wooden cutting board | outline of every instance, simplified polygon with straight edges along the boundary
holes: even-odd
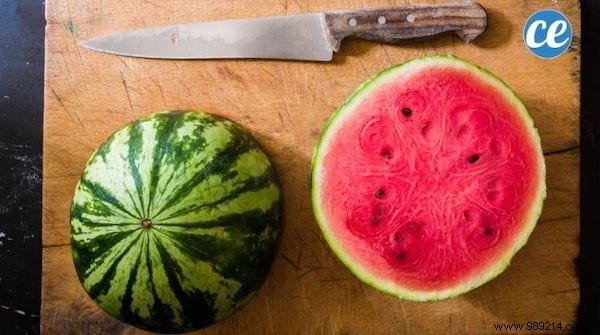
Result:
[[[579,112],[579,51],[580,19],[578,1],[481,1],[489,13],[489,30],[469,46],[453,36],[399,47],[360,41],[346,41],[332,63],[244,60],[166,61],[125,58],[91,52],[77,45],[81,40],[133,28],[182,22],[288,14],[403,4],[409,1],[363,0],[335,1],[240,0],[232,1],[150,0],[47,0],[47,28],[43,195],[43,293],[40,326],[44,334],[136,334],[145,333],[105,315],[84,292],[74,271],[69,243],[69,205],[77,181],[89,156],[106,137],[129,121],[162,109],[199,109],[226,116],[250,130],[269,152],[282,179],[287,217],[280,250],[269,277],[257,296],[234,316],[199,333],[216,334],[495,334],[493,323],[562,322],[562,326],[574,322],[579,292],[574,262],[578,252]],[[488,284],[458,298],[438,302],[422,303],[403,301],[381,293],[359,282],[332,254],[313,219],[309,194],[310,157],[317,137],[333,110],[362,82],[387,67],[419,56],[451,53],[485,67],[502,77],[527,104],[541,135],[548,168],[548,195],[542,217],[528,244],[518,254],[506,272]],[[540,8],[557,8],[567,16],[574,27],[574,43],[567,53],[553,60],[540,60],[527,51],[522,41],[522,29],[527,17]]]

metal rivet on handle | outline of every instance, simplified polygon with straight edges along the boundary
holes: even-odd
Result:
[[[409,23],[414,23],[416,18],[414,14],[409,14],[408,16],[407,14],[406,21]]]
[[[348,20],[348,24],[352,27],[356,26],[357,25],[357,21],[356,18],[351,18]]]
[[[378,20],[378,23],[382,25],[385,24],[386,24],[387,20],[385,17],[386,16],[379,16],[377,22]]]

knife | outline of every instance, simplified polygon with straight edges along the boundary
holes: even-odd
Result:
[[[487,15],[482,6],[473,2],[462,3],[431,5],[411,5],[386,8],[342,11],[284,16],[190,23],[142,29],[109,35],[85,41],[81,44],[92,50],[133,57],[172,59],[254,58],[324,61],[331,61],[334,52],[338,52],[343,39],[351,37],[386,43],[398,43],[428,38],[443,34],[454,34],[469,43],[484,31],[487,25]]]

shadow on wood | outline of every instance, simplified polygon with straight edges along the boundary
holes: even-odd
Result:
[[[485,32],[480,36],[474,40],[473,44],[479,47],[486,48],[496,48],[509,41],[513,34],[513,30],[512,23],[504,13],[494,9],[486,8],[486,12],[488,16],[488,25]]]

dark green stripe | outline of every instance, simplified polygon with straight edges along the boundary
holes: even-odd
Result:
[[[71,243],[78,272],[84,277],[103,263],[105,259],[114,253],[111,249],[118,243],[129,236],[131,234],[136,232],[138,228],[133,229],[128,231],[107,233],[96,237],[87,242],[78,242],[71,238]],[[76,234],[79,232],[71,232]]]
[[[115,207],[132,218],[137,219],[137,217],[128,210],[118,199],[113,196],[111,192],[99,184],[88,180],[85,177],[80,180],[80,185],[84,186],[92,195],[100,201],[107,203]]]
[[[160,168],[163,157],[169,150],[172,141],[168,139],[176,133],[173,130],[176,123],[183,118],[186,112],[181,111],[179,112],[174,112],[156,115],[154,119],[156,123],[154,127],[156,132],[154,145],[152,155],[152,168],[150,175],[148,209],[147,215],[150,216],[150,208],[153,204],[156,193],[156,190],[160,176]]]
[[[137,223],[125,222],[102,222],[86,220],[87,221],[81,221],[80,219],[80,222],[83,226],[95,228],[93,227],[106,227],[117,226],[121,227],[134,226],[137,228],[141,225]]]
[[[116,226],[125,228],[129,227],[129,231],[134,229],[138,229],[140,225],[136,223],[126,222],[121,222],[113,223],[105,222],[87,221],[83,226],[94,228],[95,227],[116,227]]]
[[[110,147],[115,138],[116,134],[114,134],[111,136],[104,142],[102,144],[98,149],[95,154],[91,157],[90,162],[94,162],[97,158],[99,156],[101,157],[103,162],[107,163],[107,154],[110,153],[111,149]],[[89,162],[88,165],[90,164]]]
[[[102,203],[98,202],[86,202],[82,205],[77,203],[73,203],[71,207],[71,220],[77,219],[81,225],[88,227],[103,226],[116,226],[139,225],[139,223],[135,222],[120,221],[118,222],[104,222],[96,220],[92,220],[85,217],[84,214],[87,214],[92,216],[107,217],[114,217],[114,215],[107,206]],[[73,223],[71,226],[73,227]]]
[[[167,231],[156,229],[156,233],[164,235],[164,238],[169,239],[178,250],[183,254],[192,259],[205,262],[215,266],[218,264],[213,263],[218,257],[222,257],[222,252],[231,246],[231,241],[213,236],[197,235]],[[195,246],[184,242],[188,242],[199,243]]]
[[[74,242],[78,248],[83,248],[90,249],[91,252],[93,252],[93,260],[97,259],[97,257],[101,257],[112,248],[115,244],[119,242],[130,234],[135,232],[136,230],[141,229],[136,226],[131,226],[129,229],[121,231],[110,232],[103,234],[97,235],[92,239],[87,242]],[[78,231],[72,231],[72,235],[78,235],[82,232]]]
[[[168,330],[181,328],[173,324],[174,314],[169,305],[162,302],[158,297],[154,280],[154,272],[153,267],[155,266],[152,262],[150,256],[150,244],[153,240],[156,244],[156,239],[150,240],[152,232],[148,232],[145,234],[147,237],[147,241],[146,266],[148,270],[150,287],[154,303],[151,309],[151,316],[149,319],[150,324],[144,326],[154,326],[149,328],[155,328]]]
[[[249,178],[242,183],[240,187],[229,192],[224,196],[214,201],[198,205],[193,205],[175,212],[168,217],[162,220],[170,220],[183,215],[203,209],[216,207],[229,201],[237,198],[242,194],[249,191],[257,191],[269,187],[272,183],[274,179],[273,170],[268,169],[261,176]]]
[[[144,217],[148,216],[144,200],[143,191],[143,181],[139,170],[138,161],[142,155],[143,145],[143,130],[140,121],[138,120],[131,125],[131,129],[129,133],[128,148],[128,161],[131,173],[136,189],[136,191],[141,208],[141,212]]]
[[[262,211],[258,209],[253,210],[242,213],[236,213],[222,216],[214,220],[200,221],[184,223],[174,222],[160,222],[155,227],[159,229],[163,226],[170,227],[181,227],[183,232],[188,229],[201,228],[206,228],[229,227],[235,225],[242,225],[247,226],[244,228],[252,232],[260,232],[264,226],[264,221],[270,221],[270,218],[275,214],[274,212],[279,209],[279,202],[275,201],[272,207],[266,211]],[[280,224],[276,224],[277,228]]]
[[[227,278],[239,281],[243,285],[232,299],[240,301],[253,291],[257,290],[267,273],[272,260],[275,254],[276,238],[269,238],[264,241],[260,241],[261,234],[270,227],[276,232],[279,230],[280,220],[280,208],[278,203],[268,211],[264,212],[258,210],[241,214],[234,214],[215,222],[211,226],[221,225],[226,227],[225,231],[232,239],[225,239],[211,236],[188,234],[185,224],[181,224],[181,232],[174,232],[170,230],[161,230],[160,224],[153,228],[155,232],[165,235],[181,253],[192,259],[204,261],[212,266],[214,271]]]
[[[135,249],[131,248],[140,240],[141,234],[137,234],[139,235],[126,247],[122,248],[119,255],[115,259],[111,261],[111,265],[104,274],[101,279],[88,290],[88,292],[92,298],[96,298],[100,295],[106,295],[111,287],[110,283],[116,274],[116,270],[119,264],[124,257],[130,252],[135,252]]]
[[[221,175],[227,172],[235,162],[240,155],[248,151],[254,147],[253,143],[243,136],[234,136],[233,138],[223,150],[215,154],[212,158],[200,171],[196,172],[192,178],[182,185],[179,189],[175,190],[169,199],[154,215],[156,217],[179,201],[188,194],[204,179],[212,175]]]
[[[138,206],[135,200],[133,195],[128,188],[124,187],[125,191],[128,195],[133,205],[135,211],[138,216],[138,218],[143,218],[144,216],[142,215],[143,211],[142,209],[138,208]]]
[[[120,313],[122,317],[126,320],[130,320],[136,323],[142,322],[142,320],[136,312],[131,309],[131,305],[133,301],[132,293],[133,287],[136,281],[139,268],[142,260],[142,256],[144,247],[146,247],[147,238],[141,240],[141,243],[138,249],[138,256],[134,265],[131,270],[131,274],[128,280],[126,285],[126,289],[122,299],[122,303]]]
[[[170,174],[166,180],[163,185],[163,189],[160,192],[156,191],[157,192],[162,194],[166,194],[166,190],[168,186],[171,182],[175,176],[176,170],[173,170],[173,173]],[[150,205],[153,206],[155,203],[154,198],[153,201]],[[152,215],[152,217],[156,217],[156,215]],[[155,187],[158,188],[158,186]],[[164,177],[163,175],[162,177]],[[154,214],[153,212],[152,214]]]
[[[173,291],[182,307],[183,329],[196,328],[205,327],[215,322],[216,309],[214,310],[216,295],[199,290],[187,292],[181,286],[180,281],[183,276],[183,272],[181,267],[176,260],[171,257],[167,250],[162,244],[158,238],[155,238],[156,244],[161,259],[161,263],[168,278],[169,287]]]
[[[91,202],[87,201],[82,204],[77,203],[73,202],[71,206],[71,218],[76,218],[82,221],[88,221],[82,217],[85,214],[87,214],[99,217],[114,217],[114,213],[108,206],[101,202]]]

